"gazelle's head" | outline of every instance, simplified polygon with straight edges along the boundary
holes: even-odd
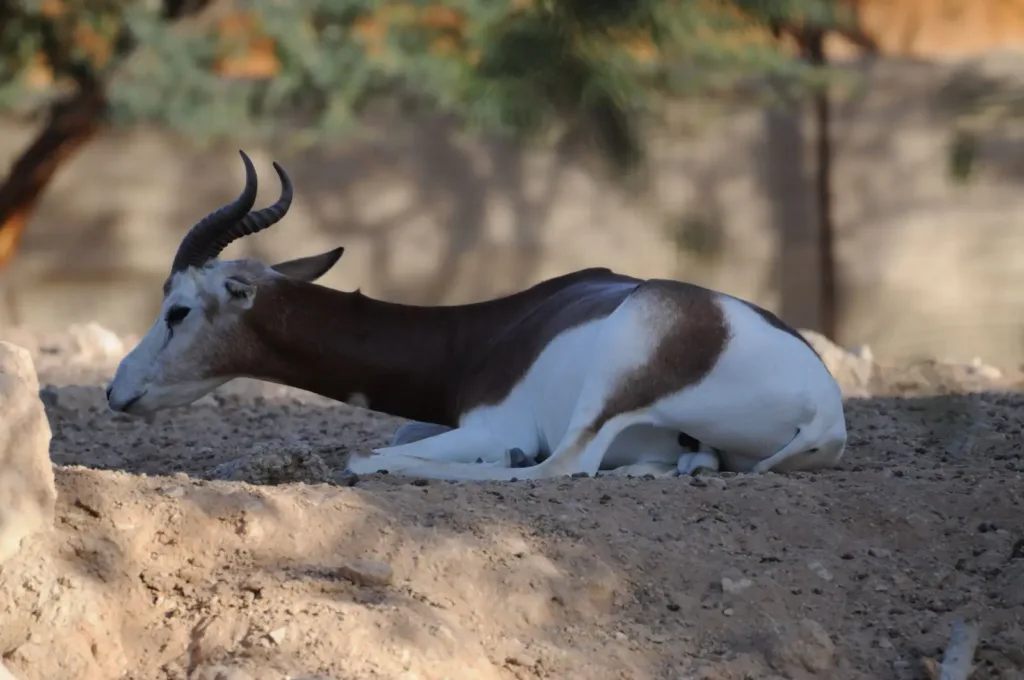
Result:
[[[235,240],[264,229],[282,220],[291,203],[293,192],[289,178],[281,166],[274,163],[283,190],[278,201],[269,207],[250,212],[257,193],[257,177],[252,161],[240,151],[246,169],[246,184],[238,199],[202,218],[184,237],[173,260],[171,271],[163,286],[163,300],[159,316],[137,346],[123,358],[107,391],[108,404],[112,410],[140,415],[167,408],[189,404],[229,380],[245,374],[245,365],[251,365],[255,342],[247,318],[257,309],[260,289],[268,290],[284,278],[312,282],[324,275],[340,258],[344,248],[271,266],[249,259],[222,261],[217,259],[222,250]]]

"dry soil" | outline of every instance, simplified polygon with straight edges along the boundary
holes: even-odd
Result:
[[[29,541],[0,577],[0,601],[14,602],[0,625],[0,655],[19,680],[177,679],[181,678],[488,679],[898,679],[923,678],[922,657],[941,657],[952,619],[968,616],[983,625],[975,678],[1024,678],[1024,523],[1019,380],[985,380],[972,371],[925,362],[884,371],[872,387],[879,397],[848,401],[849,450],[840,469],[815,475],[713,476],[690,479],[565,478],[541,483],[445,483],[377,475],[354,481],[338,473],[348,452],[384,443],[401,421],[278,386],[239,380],[188,408],[160,413],[151,423],[112,413],[105,408],[102,387],[117,358],[89,356],[58,338],[14,337],[34,351],[53,432],[52,453],[60,497],[54,531]]]

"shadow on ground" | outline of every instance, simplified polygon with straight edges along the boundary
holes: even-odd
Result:
[[[991,393],[849,401],[850,453],[839,470],[817,475],[719,476],[705,480],[589,479],[460,484],[375,475],[342,487],[336,474],[348,452],[381,444],[401,421],[285,388],[242,381],[186,409],[162,413],[150,424],[108,412],[99,386],[51,387],[48,399],[60,501],[57,532],[33,543],[0,578],[0,593],[23,617],[0,628],[0,650],[22,677],[107,678],[131,668],[136,677],[183,677],[198,657],[277,672],[326,672],[337,678],[744,678],[748,677],[917,678],[921,657],[938,655],[953,616],[978,616],[986,628],[977,677],[1010,677],[1023,671],[1024,527],[1019,506],[1024,465],[1015,415],[1024,405],[1024,395]],[[308,482],[273,485],[213,480],[223,465],[254,450],[286,452],[297,447],[317,463],[278,467],[278,473]]]

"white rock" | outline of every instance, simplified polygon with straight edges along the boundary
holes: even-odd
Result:
[[[823,580],[830,583],[833,579],[833,576],[829,570],[819,561],[813,561],[808,564],[808,568],[816,575]]]
[[[82,360],[101,361],[119,360],[125,353],[125,347],[123,342],[116,334],[94,322],[90,322],[84,325],[74,324],[67,329],[75,344],[76,352]]]
[[[738,594],[750,588],[753,584],[752,580],[746,577],[732,578],[727,576],[721,578],[721,585],[723,592],[730,594]]]
[[[278,645],[283,644],[287,637],[287,627],[279,627],[279,628],[272,630],[268,633],[268,636],[272,642]]]
[[[999,368],[984,363],[980,357],[974,357],[969,365],[969,371],[989,380],[999,380],[1003,376],[1002,372]]]
[[[836,344],[820,333],[807,329],[800,329],[800,333],[817,352],[841,388],[844,396],[869,396],[870,383],[875,371],[875,364],[870,347],[863,347],[857,352],[851,352]]]
[[[866,344],[859,347],[854,353],[859,358],[869,362],[874,362],[874,357],[872,349],[869,345]]]
[[[29,351],[12,343],[0,342],[0,564],[15,555],[25,537],[52,526],[56,494],[53,471],[49,453],[51,430],[39,392],[38,380]]]

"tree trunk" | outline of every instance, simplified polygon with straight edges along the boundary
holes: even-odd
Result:
[[[827,91],[823,90],[814,94],[813,105],[815,124],[815,147],[816,177],[815,186],[818,232],[817,246],[820,282],[819,313],[819,331],[837,342],[839,313],[838,276],[834,248],[834,227],[832,187],[833,179],[831,132],[831,101]],[[824,67],[827,63],[824,47],[825,30],[813,29],[806,32],[803,47],[808,62],[817,67]]]
[[[815,191],[818,234],[817,245],[820,283],[819,304],[819,331],[834,341],[839,341],[840,300],[834,242],[833,191],[833,174],[831,132],[831,101],[828,91],[824,89],[814,94],[813,107],[815,126],[815,158],[816,170]],[[797,41],[802,58],[814,67],[826,67],[828,62],[825,50],[825,39],[830,30],[839,33],[859,47],[865,55],[877,55],[880,49],[874,39],[866,33],[856,21],[853,25],[838,25],[827,28],[816,26],[798,26],[775,20],[769,27],[776,39],[786,32]],[[856,6],[854,2],[847,0],[846,4]]]
[[[47,124],[36,138],[15,161],[8,176],[0,187],[0,270],[4,269],[16,253],[26,226],[43,192],[59,169],[87,142],[98,132],[106,103],[102,92],[94,89],[81,89],[54,106]]]

